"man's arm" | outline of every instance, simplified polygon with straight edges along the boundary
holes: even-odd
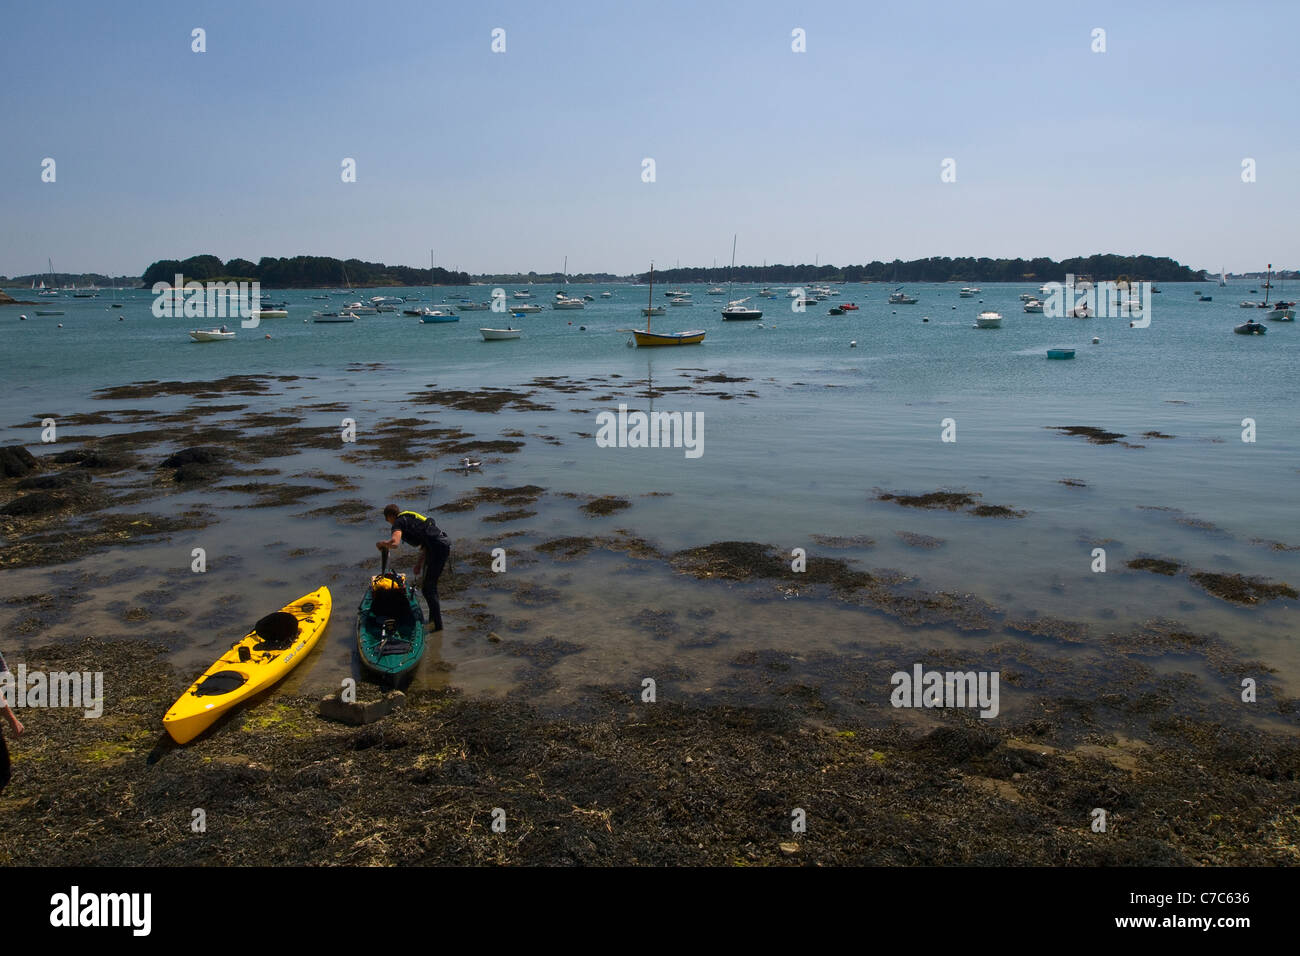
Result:
[[[401,540],[401,530],[394,529],[391,537],[387,540],[377,542],[377,548],[381,550],[387,550],[391,551],[399,548]]]

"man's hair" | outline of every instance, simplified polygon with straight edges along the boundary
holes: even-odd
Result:
[[[385,506],[383,513],[386,519],[395,518],[399,515],[400,510],[396,504],[389,504]]]

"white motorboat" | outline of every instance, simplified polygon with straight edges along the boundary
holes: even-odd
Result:
[[[982,290],[976,287],[964,287],[959,290],[959,297],[966,298],[972,297],[982,291]]]
[[[342,310],[357,315],[369,315],[378,314],[376,307],[364,305],[360,301],[347,304]]]
[[[225,327],[203,330],[193,330],[188,333],[195,342],[209,342],[229,340],[235,338],[236,333],[225,328]]]
[[[1250,301],[1242,301],[1238,304],[1240,308],[1252,309],[1258,307],[1259,303],[1254,302]]]
[[[706,294],[711,295],[726,295],[726,290],[720,287],[716,286],[707,290]]]
[[[661,306],[647,306],[649,307],[644,307],[640,310],[643,316],[649,317],[654,316],[663,316],[665,313],[665,308]]]
[[[484,302],[470,302],[466,301],[459,304],[455,307],[457,311],[488,311],[491,307],[490,303]]]
[[[585,308],[586,302],[581,298],[571,298],[566,296],[562,293],[556,293],[556,297],[552,303],[552,308],[558,310],[579,310]]]
[[[524,303],[526,304],[512,306],[509,310],[515,313],[526,314],[540,313],[544,311],[541,306],[533,303]]]
[[[688,297],[675,297],[670,299],[669,302],[670,306],[679,307],[686,307],[693,306],[693,301]]]
[[[1020,301],[1025,302],[1033,301],[1037,298],[1034,294],[1030,293],[1021,293],[1019,296]]]
[[[602,298],[611,298],[613,292],[605,291],[600,294]]]
[[[1036,299],[1031,299],[1024,304],[1024,312],[1029,313],[1036,313],[1040,314],[1044,312],[1044,303]]]
[[[491,341],[517,339],[521,336],[523,330],[516,330],[512,328],[503,329],[481,328],[480,331],[485,341]]]
[[[512,294],[512,298],[519,300],[531,299],[533,296],[531,292],[527,291],[517,291]]]
[[[897,290],[889,295],[888,300],[888,304],[916,304],[918,301],[917,297],[911,296],[901,290]]]
[[[975,327],[985,329],[1000,328],[1002,324],[1003,318],[1001,314],[990,311],[984,311],[976,318]]]
[[[250,318],[259,319],[287,318],[288,314],[287,310],[282,308],[265,308],[267,309],[252,310],[249,315]]]
[[[1294,321],[1295,316],[1293,307],[1295,303],[1287,302],[1277,302],[1271,310],[1265,313],[1264,318],[1271,321]]]

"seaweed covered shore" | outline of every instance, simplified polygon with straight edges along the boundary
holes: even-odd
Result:
[[[451,692],[415,691],[404,706],[374,725],[348,727],[321,719],[313,698],[276,694],[243,709],[186,749],[166,743],[157,720],[168,694],[182,682],[154,646],[128,640],[46,648],[29,655],[29,666],[64,667],[91,657],[103,666],[113,696],[99,721],[72,711],[45,711],[15,743],[14,780],[0,798],[7,834],[0,851],[6,865],[308,864],[712,864],[1294,865],[1300,861],[1300,748],[1293,739],[1183,717],[1156,723],[1144,742],[1097,732],[1068,745],[1070,711],[995,723],[950,714],[929,727],[872,724],[826,706],[817,687],[793,682],[778,707],[738,706],[690,697],[644,702],[634,688],[589,687],[572,715],[544,715],[522,699],[474,700]],[[1105,833],[1091,827],[1098,806],[1109,814]],[[806,817],[806,832],[791,830],[798,810]]]

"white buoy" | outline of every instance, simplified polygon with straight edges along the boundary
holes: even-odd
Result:
[[[856,348],[857,346],[857,342],[856,340],[852,340],[849,344],[850,349],[851,348]]]
[[[1093,337],[1092,342],[1095,345],[1100,343],[1100,341],[1099,337]]]
[[[25,314],[21,314],[23,315],[20,315],[20,321],[25,321],[27,320],[27,316]]]
[[[58,323],[57,326],[59,329],[63,328],[63,324],[62,323]]]

